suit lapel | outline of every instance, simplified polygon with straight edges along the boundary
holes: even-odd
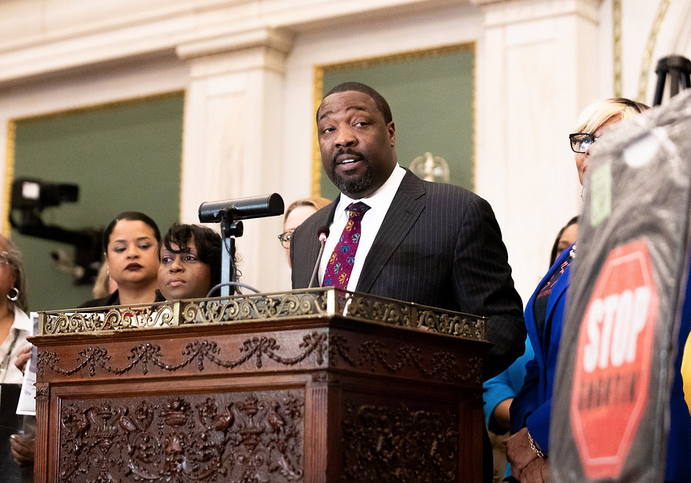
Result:
[[[309,222],[304,223],[305,229],[309,229],[307,241],[303,243],[307,246],[304,252],[298,250],[298,253],[304,253],[301,258],[294,260],[292,271],[293,288],[304,288],[308,287],[311,275],[319,253],[320,245],[318,238],[318,232],[321,227],[330,225],[333,220],[334,214],[339,198],[338,198],[327,207],[321,210],[310,217]],[[319,287],[318,275],[316,275],[313,287]]]
[[[371,291],[372,287],[391,257],[420,216],[425,207],[424,197],[425,193],[424,182],[407,170],[406,174],[392,202],[365,261],[356,290],[360,292],[367,293]]]
[[[549,349],[551,340],[542,341],[537,328],[537,324],[534,314],[534,301],[540,291],[544,286],[555,274],[570,255],[570,249],[566,249],[557,259],[546,275],[538,285],[526,308],[525,319],[528,332],[534,334],[531,340],[536,357],[541,367],[546,368],[547,364],[546,355]],[[569,285],[569,266],[567,266],[562,274],[553,286],[548,298],[545,315],[545,325],[543,329],[543,334],[550,334],[550,339],[559,335],[552,332],[554,319],[554,312],[558,302],[565,294]],[[561,325],[561,321],[556,322]]]
[[[549,298],[547,307],[546,312],[546,318],[548,321],[552,320],[554,310],[556,305],[559,300],[565,293],[569,285],[568,281],[569,277],[570,264],[564,271],[557,282],[555,283]]]
[[[559,268],[566,258],[563,253],[555,261],[538,285],[528,302],[525,309],[525,319],[526,327],[530,337],[538,364],[542,367],[546,367],[545,354],[545,349],[546,345],[542,342],[538,329],[534,309],[534,304],[540,292],[559,269]],[[545,324],[544,331],[552,330],[546,326],[551,323],[552,314],[556,302],[568,285],[569,284],[560,284],[558,280],[548,297],[548,303],[545,315]]]

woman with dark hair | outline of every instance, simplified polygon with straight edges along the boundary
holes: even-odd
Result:
[[[138,212],[122,212],[104,230],[103,243],[105,259],[110,268],[110,277],[117,283],[118,289],[106,297],[91,300],[84,303],[81,307],[98,307],[116,305],[130,305],[154,302],[156,298],[158,264],[157,247],[160,240],[160,232],[155,222],[145,214]]]
[[[221,273],[221,254],[222,242],[220,236],[209,228],[200,225],[174,224],[168,231],[162,239],[158,250],[160,262],[158,272],[158,282],[161,293],[166,300],[179,299],[204,298],[212,287],[220,283]]]
[[[567,224],[560,229],[554,243],[552,248],[549,267],[551,267],[554,263],[559,255],[566,249],[570,247],[576,240],[578,228],[578,216],[575,216],[569,220]]]

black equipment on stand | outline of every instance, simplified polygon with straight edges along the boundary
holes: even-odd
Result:
[[[691,88],[691,60],[685,57],[677,55],[670,55],[659,60],[657,65],[656,72],[658,76],[653,106],[657,106],[661,105],[665,87],[666,77],[670,76],[670,97],[673,97],[679,93],[679,84],[685,89]]]
[[[205,202],[200,205],[198,211],[199,221],[203,223],[216,222],[221,224],[221,232],[224,248],[222,252],[221,283],[212,289],[210,293],[220,286],[222,296],[234,295],[237,286],[245,286],[237,281],[237,269],[235,261],[235,237],[243,236],[243,225],[241,220],[280,215],[284,213],[284,203],[282,197],[277,192],[267,196],[246,198],[232,200],[209,202]]]
[[[66,202],[77,202],[79,198],[79,187],[75,184],[45,182],[38,179],[28,178],[16,178],[12,184],[11,201],[9,219],[11,226],[23,235],[75,246],[75,255],[62,257],[60,250],[50,254],[57,266],[71,273],[74,285],[93,285],[100,267],[102,228],[67,229],[60,226],[45,224],[42,218],[43,211],[47,208],[57,207]]]

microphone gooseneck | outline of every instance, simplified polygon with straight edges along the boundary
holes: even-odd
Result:
[[[320,248],[318,256],[311,276],[310,282],[307,289],[312,288],[317,274],[317,271],[320,265],[324,250],[325,244],[329,234],[329,226],[322,226],[318,231],[318,239],[320,243]]]

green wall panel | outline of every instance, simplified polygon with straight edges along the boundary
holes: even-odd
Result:
[[[396,148],[399,164],[407,168],[415,158],[429,152],[446,160],[450,168],[450,183],[473,190],[474,128],[474,80],[475,54],[473,45],[463,45],[441,50],[422,52],[336,66],[328,66],[323,69],[323,95],[338,84],[348,81],[359,81],[371,86],[381,93],[390,105],[396,127]],[[338,195],[337,191],[321,168],[321,194],[333,200]]]
[[[184,94],[181,92],[55,115],[16,121],[14,178],[30,177],[53,183],[74,183],[79,185],[79,201],[65,204],[44,210],[42,218],[44,223],[74,230],[89,228],[103,229],[117,213],[124,211],[143,211],[153,218],[163,232],[179,218]],[[75,307],[91,297],[91,285],[74,286],[71,274],[60,270],[50,257],[52,253],[62,249],[72,257],[75,252],[71,245],[21,235],[13,228],[11,236],[23,252],[27,272],[30,310],[49,310]]]

